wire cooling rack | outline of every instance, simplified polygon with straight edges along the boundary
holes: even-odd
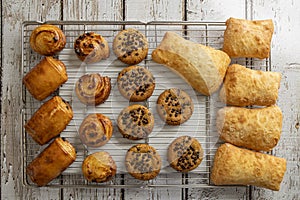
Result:
[[[197,93],[185,82],[175,74],[165,67],[151,60],[151,53],[161,41],[166,31],[173,31],[190,40],[219,49],[223,46],[223,34],[226,27],[224,22],[207,23],[201,22],[151,22],[147,23],[139,22],[67,21],[50,21],[46,23],[60,26],[67,38],[66,46],[56,57],[66,65],[69,80],[52,95],[59,95],[71,104],[74,112],[74,118],[60,136],[66,138],[76,148],[77,157],[74,163],[57,178],[48,184],[49,187],[117,187],[123,188],[130,187],[178,187],[182,188],[197,187],[216,187],[210,181],[210,173],[213,162],[213,158],[216,150],[221,143],[215,127],[216,110],[224,106],[218,99],[218,92],[209,97]],[[111,47],[114,38],[122,29],[134,28],[145,34],[149,43],[149,51],[146,59],[139,64],[149,69],[153,74],[156,80],[156,87],[152,96],[146,101],[141,103],[150,109],[155,116],[155,126],[153,131],[147,139],[139,141],[131,141],[122,137],[116,126],[116,119],[120,111],[131,103],[121,96],[116,85],[117,73],[127,66],[120,62],[113,53]],[[192,97],[195,107],[192,117],[185,123],[179,126],[167,126],[160,119],[156,113],[156,99],[166,88],[177,87],[183,89]],[[155,179],[147,181],[139,181],[127,174],[124,164],[125,155],[128,149],[138,143],[147,143],[156,148],[163,161],[161,172]],[[168,166],[166,157],[168,145],[176,138],[182,135],[189,135],[198,139],[204,150],[204,158],[199,167],[188,173],[177,172]],[[112,88],[110,96],[106,102],[96,107],[85,106],[78,101],[74,92],[74,86],[79,77],[87,73],[98,73],[111,78]],[[78,136],[78,129],[84,117],[90,113],[101,113],[107,115],[112,120],[114,128],[112,139],[105,145],[99,148],[86,148],[81,142]],[[117,163],[117,174],[109,183],[90,183],[85,180],[81,171],[81,164],[86,156],[96,151],[108,151]],[[22,117],[22,142],[23,180],[25,185],[35,186],[25,172],[26,167],[47,145],[41,146],[35,143],[29,135],[25,132],[24,125],[38,108],[50,97],[42,102],[35,100],[22,84],[23,91],[21,96],[23,104]],[[73,45],[76,38],[83,33],[92,31],[100,34],[108,41],[110,48],[110,57],[97,63],[87,65],[79,60],[74,52]],[[24,22],[22,32],[22,75],[24,75],[43,58],[31,50],[29,42],[30,35],[33,29],[42,24],[38,22]],[[270,59],[263,60],[253,59],[236,59],[231,62],[238,63],[251,68],[267,71],[271,70]]]

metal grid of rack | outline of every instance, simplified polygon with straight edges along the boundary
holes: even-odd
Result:
[[[165,187],[178,187],[182,188],[193,187],[214,187],[210,181],[210,173],[215,152],[220,143],[215,126],[215,114],[219,108],[224,106],[218,99],[218,94],[216,93],[209,97],[204,96],[196,92],[185,82],[170,70],[151,60],[151,53],[161,41],[166,31],[174,31],[190,40],[219,49],[222,47],[225,23],[183,22],[151,22],[147,23],[137,22],[63,21],[51,21],[46,23],[60,26],[67,38],[67,43],[65,47],[56,57],[62,61],[67,66],[68,81],[52,95],[59,95],[71,104],[74,112],[74,118],[61,135],[73,144],[77,151],[77,157],[74,163],[57,178],[47,185],[51,187]],[[111,48],[113,40],[117,33],[125,28],[134,28],[145,34],[149,43],[149,50],[147,58],[139,64],[149,69],[153,74],[156,80],[156,87],[152,96],[146,101],[141,103],[150,109],[155,116],[155,128],[148,138],[138,141],[131,141],[122,137],[116,126],[116,119],[120,111],[131,103],[121,96],[116,86],[116,79],[120,70],[127,66],[119,61],[113,53]],[[156,113],[156,100],[162,91],[172,87],[177,87],[183,89],[191,96],[195,106],[194,112],[190,120],[179,126],[167,126],[160,119]],[[155,179],[148,181],[139,181],[127,174],[124,164],[125,155],[128,149],[136,143],[147,143],[156,148],[163,161],[161,172]],[[166,157],[168,145],[176,138],[182,135],[189,135],[198,139],[204,150],[204,158],[199,167],[188,173],[177,172],[168,166]],[[74,92],[74,86],[79,77],[87,73],[98,73],[111,78],[112,88],[110,96],[106,102],[96,107],[85,106],[79,102]],[[84,117],[91,113],[103,113],[112,119],[114,130],[112,139],[105,145],[99,148],[88,148],[81,143],[77,131]],[[81,172],[81,163],[87,155],[97,151],[106,151],[111,154],[117,165],[117,174],[112,181],[105,183],[90,183],[85,180]],[[97,63],[87,65],[78,59],[73,48],[74,41],[80,34],[91,31],[101,34],[108,42],[110,46],[110,57]],[[23,102],[22,119],[22,135],[23,179],[25,185],[34,186],[27,175],[24,169],[47,145],[40,146],[33,141],[31,137],[27,135],[23,127],[26,122],[32,115],[46,100],[40,102],[31,97],[23,85],[23,91],[21,97]],[[29,42],[30,35],[33,29],[41,24],[37,22],[25,22],[23,26],[22,37],[22,74],[25,74],[40,61],[42,57],[31,50]],[[267,71],[271,70],[270,59],[263,60],[253,59],[234,59],[232,63],[238,63],[251,68]]]

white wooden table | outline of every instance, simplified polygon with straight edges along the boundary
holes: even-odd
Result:
[[[246,1],[234,0],[206,0],[192,1],[170,0],[161,1],[133,0],[70,1],[44,0],[39,1],[29,0],[7,0],[2,2],[1,57],[1,67],[2,71],[1,84],[1,199],[142,199],[271,199],[287,199],[296,200],[300,199],[300,134],[299,130],[300,110],[300,53],[300,1],[292,0],[250,0]],[[176,20],[199,21],[224,21],[230,17],[253,19],[259,19],[272,18],[275,23],[275,31],[272,42],[272,70],[282,72],[283,76],[278,104],[282,109],[284,116],[282,137],[273,154],[287,159],[287,170],[279,192],[253,187],[250,191],[244,188],[231,188],[219,189],[215,188],[181,189],[154,189],[150,190],[140,189],[73,189],[27,188],[22,185],[21,174],[20,121],[20,109],[21,75],[20,71],[21,63],[21,26],[23,21],[32,20],[42,21],[55,20],[109,20],[120,21],[124,20],[155,21],[167,20],[172,21]]]

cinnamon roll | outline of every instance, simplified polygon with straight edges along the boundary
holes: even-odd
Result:
[[[64,63],[52,57],[46,57],[43,59],[33,68],[24,76],[23,81],[24,84],[27,89],[35,99],[39,100],[43,100],[56,90],[57,88],[68,80],[68,78],[66,70]]]
[[[97,114],[89,114],[83,121],[79,129],[79,135],[82,142],[86,145],[92,147],[99,147],[104,145],[109,141],[112,136],[113,130],[113,128],[111,120],[107,117],[105,115],[96,113]]]
[[[81,35],[77,38],[74,44],[74,46],[75,52],[78,58],[86,63],[94,63],[107,58],[109,57],[109,47],[107,42],[104,37],[100,35],[93,32],[89,32]]]
[[[56,54],[64,48],[66,43],[66,38],[64,34],[61,29],[56,26],[48,24],[44,24],[34,29],[30,37],[30,45],[33,50],[38,53],[44,55],[48,56]]]
[[[108,77],[103,77],[99,74],[93,73],[95,74],[87,74],[80,77],[76,84],[75,88],[76,94],[79,100],[83,103],[87,105],[98,105],[102,103],[109,97],[111,89],[111,85],[110,78]]]

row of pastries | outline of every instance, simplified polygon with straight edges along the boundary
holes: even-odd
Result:
[[[169,68],[180,76],[197,91],[202,94],[209,96],[219,91],[220,100],[228,105],[218,111],[216,125],[221,139],[227,142],[218,148],[215,158],[211,177],[214,184],[219,185],[254,185],[275,190],[279,189],[286,167],[285,159],[258,152],[272,150],[277,144],[280,138],[282,125],[282,114],[280,108],[276,105],[281,76],[279,72],[267,72],[249,69],[237,64],[230,64],[231,58],[238,57],[257,58],[261,59],[269,57],[271,40],[274,28],[272,20],[258,20],[254,21],[231,18],[226,21],[223,49],[219,50],[187,40],[173,32],[166,32],[161,42],[152,53],[152,60]],[[24,77],[23,81],[27,89],[36,99],[41,100],[45,99],[62,84],[67,81],[67,75],[56,74],[58,70],[66,70],[62,62],[50,57],[62,50],[66,40],[61,33],[56,33],[50,37],[36,34],[34,29],[30,42],[33,50],[47,56]],[[148,42],[144,35],[133,29],[129,29],[120,32],[115,38],[113,44],[113,50],[118,59],[129,65],[136,65],[146,57],[148,52]],[[108,45],[104,38],[94,33],[85,33],[76,39],[74,46],[75,52],[79,59],[87,63],[99,62],[109,56],[109,50]],[[109,97],[102,92],[99,102],[90,102],[82,95],[89,87],[84,87],[85,79],[92,78],[83,76],[81,82],[77,82],[76,93],[80,101],[87,104],[101,104]],[[52,66],[53,76],[56,80],[46,83],[49,84],[45,92],[41,84],[36,84],[38,88],[31,88],[36,82],[41,83],[43,78],[34,74],[47,69]],[[127,78],[120,72],[118,86],[122,95],[129,99],[134,96],[125,94],[131,89],[125,86]],[[44,42],[46,37],[49,43],[57,43],[61,40],[61,44],[56,44],[56,49],[38,47]],[[146,96],[147,90],[151,85],[151,80],[147,88],[142,88],[137,94],[135,98],[139,98],[141,93]],[[34,139],[40,144],[45,144],[54,137]],[[28,133],[33,136],[35,132],[29,123],[25,127]],[[57,132],[51,133],[57,136],[63,130],[68,122],[64,126],[57,128]],[[49,29],[49,25],[43,25],[35,29],[39,31]],[[105,82],[105,77],[98,76],[91,79],[102,78],[101,82]],[[249,108],[244,106],[264,106],[257,108]],[[175,119],[179,114],[174,113],[171,120]],[[53,66],[52,62],[57,62],[59,67]],[[65,111],[66,115],[71,116],[70,111]],[[187,119],[191,116],[191,113],[185,115]],[[44,49],[52,49],[50,53]],[[58,96],[52,99],[60,100]],[[171,110],[177,107],[175,103]],[[61,107],[68,110],[68,106]],[[110,86],[105,88],[110,91]],[[179,155],[178,160],[184,155]],[[142,147],[149,150],[150,147]],[[103,144],[108,141],[102,140]],[[184,115],[180,113],[180,118]],[[111,162],[111,158],[106,160]],[[32,174],[29,169],[28,174]],[[150,177],[154,178],[153,173]],[[162,107],[166,106],[162,103]]]

